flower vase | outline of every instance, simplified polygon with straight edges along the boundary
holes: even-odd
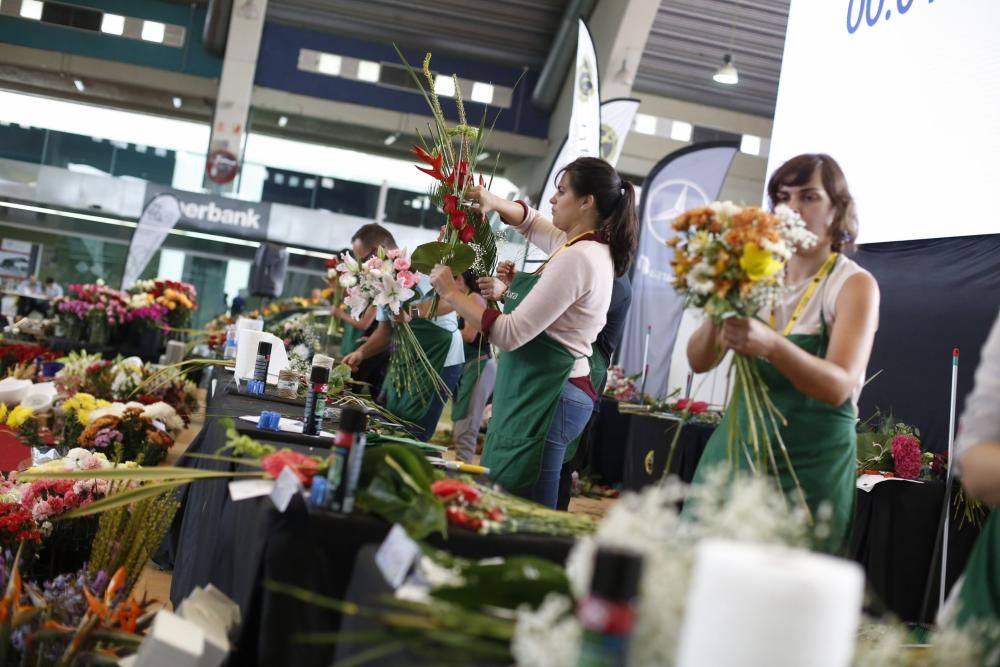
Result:
[[[65,317],[61,319],[61,328],[65,339],[71,342],[79,342],[83,333],[83,321],[76,317]]]
[[[110,335],[110,327],[106,319],[100,317],[91,319],[88,337],[88,343],[92,345],[101,346],[107,345]]]

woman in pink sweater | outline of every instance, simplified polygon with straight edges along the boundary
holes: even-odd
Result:
[[[555,508],[560,473],[567,444],[581,434],[598,396],[590,380],[591,345],[604,326],[615,276],[625,274],[634,258],[638,233],[634,189],[606,161],[596,158],[581,158],[566,166],[560,174],[550,221],[523,202],[506,200],[478,187],[469,195],[485,212],[494,211],[550,257],[534,274],[518,273],[504,293],[504,312],[487,309],[460,291],[448,267],[437,266],[430,276],[437,293],[469,323],[477,323],[500,351],[491,420],[482,461],[491,470],[490,477],[511,492]]]

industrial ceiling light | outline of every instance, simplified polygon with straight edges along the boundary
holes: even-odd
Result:
[[[395,143],[400,137],[401,133],[399,132],[394,132],[386,137],[384,140],[384,145],[389,146]]]
[[[718,83],[729,85],[734,85],[738,83],[739,79],[737,70],[732,63],[733,58],[731,53],[726,53],[723,58],[723,63],[714,75],[713,80]]]
[[[172,103],[174,108],[176,109],[180,109],[182,107],[183,103],[183,99],[177,96],[172,97]]]
[[[78,79],[74,79],[74,85],[79,92],[84,92],[86,88],[84,83],[81,79],[77,78]]]
[[[278,126],[283,128],[284,127],[288,124],[288,120],[287,116],[281,115],[278,120]]]

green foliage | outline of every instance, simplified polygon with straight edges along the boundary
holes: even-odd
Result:
[[[448,266],[455,275],[460,274],[472,267],[476,260],[476,251],[468,245],[462,244],[453,245],[442,242],[431,242],[423,244],[414,250],[411,256],[411,266],[413,270],[428,274],[436,265],[441,264]]]
[[[414,539],[421,539],[435,532],[445,534],[446,520],[443,503],[429,491],[433,472],[426,460],[415,448],[396,444],[386,444],[367,448],[364,454],[357,498],[358,508],[379,516],[389,522],[401,524]]]
[[[549,593],[557,593],[570,598],[570,589],[565,570],[552,562],[536,557],[517,556],[505,559],[501,562],[475,563],[460,568],[460,574],[465,580],[463,585],[436,589],[432,593],[433,597],[476,611],[489,607],[514,609],[525,603],[536,609]]]

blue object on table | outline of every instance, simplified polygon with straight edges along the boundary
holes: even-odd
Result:
[[[269,411],[262,411],[260,414],[257,425],[258,429],[268,429],[269,419]]]
[[[264,394],[265,390],[265,382],[260,380],[247,380],[247,393],[260,396]]]
[[[313,477],[310,494],[310,504],[320,507],[325,507],[328,486],[328,482],[324,477],[317,475]]]
[[[270,412],[269,417],[268,428],[271,430],[276,431],[280,430],[280,421],[281,417],[280,413],[276,412]]]
[[[47,378],[54,377],[64,366],[64,364],[56,361],[50,361],[42,364],[42,375]]]

